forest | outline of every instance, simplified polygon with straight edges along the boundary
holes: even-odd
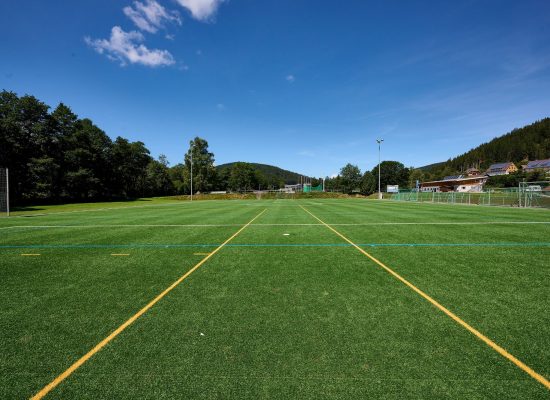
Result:
[[[189,194],[191,190],[191,157],[193,161],[193,192],[229,191],[240,192],[259,189],[275,190],[287,184],[299,183],[300,174],[269,165],[243,162],[237,162],[215,166],[215,159],[205,139],[196,137],[186,145],[182,143],[182,153],[187,146],[183,163],[170,166],[164,154],[154,159],[143,142],[133,142],[119,136],[113,139],[86,117],[81,119],[63,102],[52,108],[31,95],[20,96],[4,89],[0,94],[0,167],[9,168],[10,178],[10,196],[12,204],[49,203],[126,199],[142,197]],[[383,190],[388,185],[398,185],[402,188],[415,188],[418,181],[439,179],[446,175],[454,175],[473,166],[483,169],[495,162],[512,161],[520,165],[530,160],[550,157],[550,117],[497,138],[453,159],[422,168],[406,167],[398,161],[383,161],[380,166],[380,186]],[[326,190],[369,195],[378,190],[378,167],[362,172],[357,165],[347,164],[333,177],[310,178],[312,185],[317,186],[324,180]],[[521,171],[508,176],[490,178],[489,186],[516,186],[520,180],[527,178],[535,180],[541,176],[527,176]]]
[[[482,171],[486,170],[491,164],[505,162],[513,162],[520,168],[530,160],[545,159],[550,157],[550,118],[545,118],[521,128],[515,129],[486,143],[484,143],[465,153],[442,163],[435,164],[420,168],[424,171],[429,173],[431,177],[436,179],[462,172],[472,167],[478,168]]]

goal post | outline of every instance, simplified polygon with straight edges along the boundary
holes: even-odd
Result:
[[[6,168],[0,168],[0,213],[5,213],[8,217],[10,213],[9,196],[9,170]]]
[[[534,181],[528,182],[524,181],[519,183],[519,201],[520,207],[527,207],[550,208],[550,183],[549,179],[544,181]]]

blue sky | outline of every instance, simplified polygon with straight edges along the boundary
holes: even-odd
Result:
[[[181,160],[189,140],[197,135],[207,139],[218,164],[239,160],[271,164],[313,176],[334,175],[347,161],[369,170],[377,163],[376,137],[384,138],[382,158],[419,166],[453,157],[481,143],[550,114],[550,1],[479,0],[443,1],[350,0],[342,2],[317,0],[134,0],[25,1],[5,0],[0,3],[0,88],[34,95],[54,107],[61,100],[81,117],[89,117],[113,138],[117,135],[145,142],[154,157],[164,153],[173,165]]]

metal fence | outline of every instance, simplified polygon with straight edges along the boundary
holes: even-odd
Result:
[[[422,202],[445,204],[460,204],[473,205],[496,206],[527,207],[550,208],[550,181],[544,181],[540,182],[523,182],[516,188],[492,188],[482,192],[422,192],[414,190],[408,191],[401,191],[392,195],[391,200],[399,201]]]

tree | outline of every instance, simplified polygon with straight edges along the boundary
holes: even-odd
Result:
[[[151,160],[147,166],[146,173],[146,189],[147,195],[167,195],[174,194],[175,188],[170,176],[167,159],[165,155],[161,155],[158,160]]]
[[[41,192],[39,196],[35,191],[38,187],[33,179],[40,175],[47,174],[47,162],[38,160],[46,155],[51,141],[48,128],[50,117],[48,113],[49,107],[32,96],[24,96],[20,98],[13,92],[1,91],[0,96],[0,166],[10,168],[11,196],[16,203],[20,200],[42,196],[42,189],[37,189]]]
[[[77,120],[71,130],[63,132],[63,156],[61,163],[64,173],[62,180],[64,197],[83,199],[92,198],[107,198],[114,194],[121,195],[122,190],[117,180],[117,174],[112,172],[115,166],[111,164],[113,145],[111,139],[89,119]],[[119,154],[119,161],[123,156]]]
[[[376,191],[376,179],[374,175],[369,171],[366,171],[363,175],[361,179],[361,193],[368,196]]]
[[[255,187],[257,182],[254,168],[248,163],[241,162],[237,162],[232,166],[229,178],[228,185],[231,190],[241,192],[251,190]]]
[[[185,164],[184,175],[184,182],[188,182],[188,191],[190,191],[191,169],[191,155],[192,153],[193,165],[193,192],[206,192],[212,190],[215,183],[216,175],[216,170],[214,166],[214,154],[208,151],[208,142],[200,137],[195,137],[190,143],[189,149],[185,155],[184,160]]]
[[[185,167],[181,162],[172,167],[168,171],[169,177],[172,184],[173,188],[175,194],[182,194],[186,193],[187,188],[184,181],[184,171]]]
[[[361,172],[358,166],[349,163],[340,170],[341,181],[342,187],[345,192],[349,194],[356,191],[360,191],[361,179],[362,177]]]
[[[412,168],[409,168],[410,172],[408,182],[408,187],[411,188],[416,188],[416,183],[417,181],[422,182],[425,180],[425,176],[423,171],[420,169],[414,168],[410,167]]]
[[[380,181],[381,191],[384,191],[387,185],[398,185],[401,187],[407,187],[409,178],[409,171],[402,163],[395,161],[383,161],[380,165]],[[378,165],[372,169],[372,174],[378,179]]]
[[[132,198],[144,195],[146,188],[146,168],[151,160],[149,152],[142,141],[132,142],[118,136],[113,144],[112,153],[112,162],[116,185],[120,189],[123,196]]]

